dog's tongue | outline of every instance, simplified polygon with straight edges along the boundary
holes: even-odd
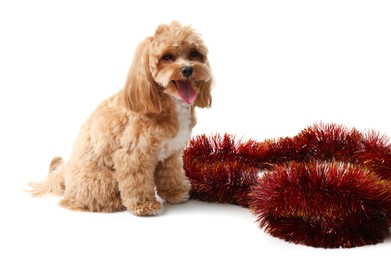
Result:
[[[190,80],[178,80],[177,79],[176,84],[178,88],[178,93],[180,97],[183,100],[187,103],[189,104],[193,104],[195,100],[197,95],[193,88]]]

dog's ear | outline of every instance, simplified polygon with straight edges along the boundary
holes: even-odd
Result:
[[[197,97],[194,103],[195,106],[202,108],[208,108],[211,106],[212,102],[212,98],[211,93],[213,81],[211,76],[211,78],[207,81],[202,81],[198,82],[198,87],[200,91],[197,95]]]
[[[153,78],[149,66],[149,46],[153,38],[149,37],[142,41],[136,50],[133,60],[124,89],[122,91],[122,99],[126,107],[129,109],[139,113],[156,113],[161,112],[162,106],[159,97],[158,87]]]

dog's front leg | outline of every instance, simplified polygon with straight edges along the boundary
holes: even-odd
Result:
[[[155,176],[155,181],[157,189],[157,194],[162,198],[168,202],[173,204],[180,203],[186,201],[189,197],[189,193],[191,186],[189,181],[185,174],[183,167],[182,152],[178,152],[173,155],[165,160],[159,163],[156,169]]]
[[[158,160],[144,151],[130,151],[124,148],[117,151],[114,154],[115,177],[118,183],[118,186],[123,204],[126,207],[135,215],[144,216],[155,215],[161,210],[161,204],[156,200],[154,178],[154,172]]]

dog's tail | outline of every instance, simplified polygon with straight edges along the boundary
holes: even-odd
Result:
[[[50,164],[49,173],[46,179],[40,182],[30,182],[29,185],[33,188],[29,192],[34,196],[38,196],[40,197],[48,194],[61,195],[64,193],[65,187],[64,177],[63,173],[64,163],[63,159],[60,157],[56,157],[52,159]]]

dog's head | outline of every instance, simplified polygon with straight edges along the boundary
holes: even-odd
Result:
[[[175,21],[168,25],[162,24],[157,28],[154,36],[146,38],[139,46],[137,50],[129,73],[128,78],[123,94],[125,103],[131,110],[142,113],[156,113],[162,111],[161,95],[171,95],[176,97],[191,105],[203,108],[210,107],[212,100],[211,96],[212,78],[212,74],[207,57],[208,51],[199,34],[194,31],[190,26],[183,26]]]

